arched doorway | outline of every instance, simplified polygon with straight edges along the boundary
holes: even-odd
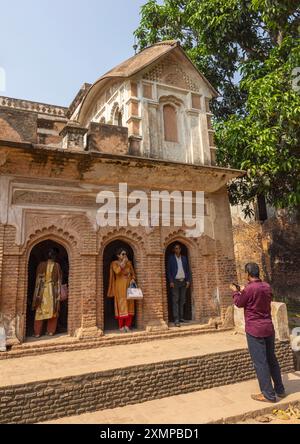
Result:
[[[165,254],[165,259],[166,277],[167,287],[168,309],[168,316],[169,322],[174,322],[173,316],[172,305],[172,297],[170,285],[168,278],[167,268],[168,262],[170,255],[174,254],[174,248],[177,243],[181,246],[181,254],[187,257],[189,263],[189,256],[188,249],[185,244],[177,241],[171,243],[167,248]],[[193,312],[191,292],[191,288],[189,288],[186,293],[186,301],[184,311],[184,319],[187,321],[193,321]],[[191,271],[190,262],[189,264],[190,269]]]
[[[32,309],[32,302],[34,293],[36,277],[36,272],[38,265],[42,262],[47,260],[47,252],[53,248],[57,251],[57,261],[61,267],[63,276],[62,280],[62,284],[68,284],[69,268],[69,263],[67,251],[63,246],[58,243],[51,240],[46,240],[36,245],[31,252],[28,265],[28,280],[27,305],[26,328],[26,336],[30,338],[33,334],[33,329],[35,313]],[[60,312],[58,321],[57,332],[59,334],[67,333],[68,329],[68,300],[61,302],[60,307]],[[46,330],[46,322],[44,328]]]
[[[110,267],[111,262],[117,259],[116,255],[116,251],[120,248],[124,248],[128,253],[128,257],[130,261],[134,264],[134,253],[132,248],[125,242],[121,240],[116,240],[107,245],[103,254],[103,279],[104,301],[104,330],[107,331],[119,330],[118,322],[115,318],[114,305],[114,298],[108,298],[107,295],[109,283]],[[132,326],[134,329],[135,325],[135,321],[134,319]]]

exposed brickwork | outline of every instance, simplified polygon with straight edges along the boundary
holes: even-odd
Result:
[[[237,271],[240,282],[244,282],[244,267],[247,262],[256,262],[260,265],[264,279],[265,279],[271,284],[275,299],[286,303],[288,308],[291,326],[296,325],[300,322],[295,315],[300,313],[300,295],[299,291],[300,285],[300,224],[296,217],[289,217],[284,215],[271,218],[263,223],[257,222],[246,223],[241,221],[235,223],[233,229]]]
[[[10,109],[0,107],[0,140],[9,140],[19,142],[28,142],[46,145],[60,145],[62,140],[61,136],[59,134],[66,124],[66,120],[62,117],[54,117],[46,115],[42,116],[36,112],[23,109]]]
[[[4,246],[4,242],[5,226],[2,224],[0,224],[0,290],[2,287],[2,272],[3,262]]]
[[[18,110],[9,110],[0,108],[0,138],[2,139],[15,141],[19,142],[23,141],[37,143],[37,114]]]
[[[111,125],[103,124],[91,123],[89,128],[88,139],[88,149],[93,151],[97,151],[105,153],[122,154],[128,154],[128,129],[122,127]]]
[[[235,351],[145,365],[107,371],[10,387],[0,388],[0,423],[33,423],[89,412],[139,403],[155,399],[212,388],[218,386],[230,384],[234,381],[239,382],[255,378],[253,367],[247,350]],[[292,355],[289,343],[277,343],[276,348],[277,355],[283,372],[293,371]]]

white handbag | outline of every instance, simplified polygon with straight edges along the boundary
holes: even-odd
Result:
[[[141,289],[139,288],[137,288],[136,284],[132,284],[127,290],[127,300],[139,300],[143,299],[143,293]]]

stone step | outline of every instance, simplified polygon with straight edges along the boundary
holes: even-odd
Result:
[[[187,325],[180,328],[172,327],[167,330],[151,331],[138,331],[127,334],[113,333],[109,333],[97,338],[85,338],[79,339],[65,335],[60,335],[51,339],[47,338],[33,339],[21,345],[15,345],[9,351],[0,353],[0,360],[29,356],[53,353],[60,352],[73,351],[103,347],[107,347],[115,345],[124,344],[142,343],[162,339],[190,336],[211,333],[217,333],[229,331],[233,331],[233,328],[226,328],[222,327],[218,329],[204,325]]]
[[[245,337],[241,335],[233,335],[231,331],[222,333],[183,337],[143,343],[123,345],[87,350],[28,357],[0,362],[0,423],[29,423],[45,421],[61,417],[137,404],[147,401],[185,394],[248,380],[255,376],[246,345]],[[276,346],[277,354],[283,372],[293,371],[293,357],[289,342],[278,342]]]

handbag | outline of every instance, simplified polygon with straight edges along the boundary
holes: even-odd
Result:
[[[68,298],[68,288],[67,284],[63,284],[62,286],[61,284],[60,300],[61,301],[66,301]]]
[[[143,293],[141,289],[136,286],[138,285],[134,284],[131,284],[129,288],[127,290],[127,300],[139,300],[143,299]]]

